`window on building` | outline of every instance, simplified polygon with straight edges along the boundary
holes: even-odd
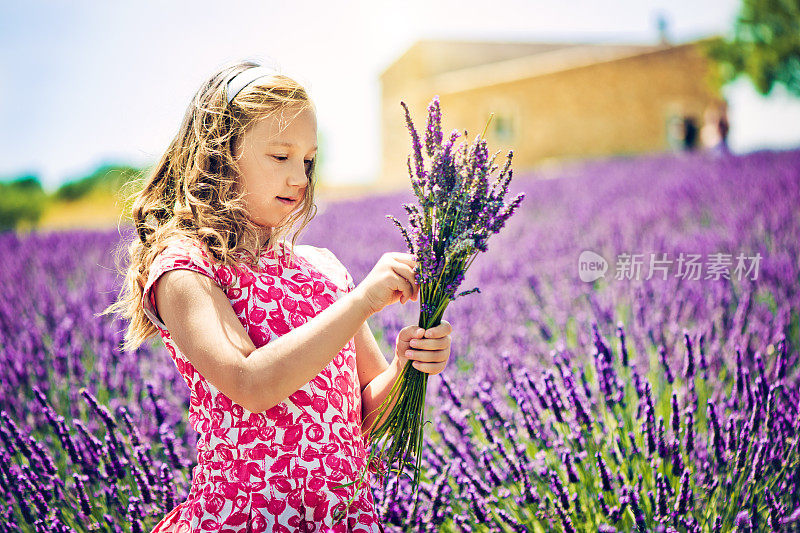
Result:
[[[499,141],[509,141],[513,139],[515,134],[513,120],[510,114],[504,113],[496,113],[492,120],[492,131]]]

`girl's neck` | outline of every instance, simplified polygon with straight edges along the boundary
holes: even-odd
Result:
[[[270,234],[265,232],[258,235],[258,242],[246,241],[244,242],[243,246],[249,250],[253,251],[255,255],[259,257],[266,251],[266,247],[269,240]],[[276,242],[275,246],[278,251],[282,249],[280,242]]]

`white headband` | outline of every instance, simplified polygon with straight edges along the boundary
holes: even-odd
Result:
[[[277,70],[269,67],[259,66],[249,68],[236,75],[228,81],[226,89],[227,99],[228,105],[242,89],[257,79],[266,76],[280,74]]]

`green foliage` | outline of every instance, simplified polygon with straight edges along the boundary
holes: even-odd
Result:
[[[105,165],[100,167],[90,175],[64,184],[52,194],[45,193],[37,175],[24,175],[11,179],[0,179],[0,231],[19,229],[21,225],[36,225],[47,207],[54,200],[72,201],[83,197],[93,192],[117,193],[123,186],[139,177],[143,169],[120,165]]]
[[[14,229],[22,222],[34,224],[39,220],[46,204],[46,195],[37,177],[32,175],[25,175],[8,182],[0,183],[0,231]]]
[[[85,196],[91,192],[100,191],[115,193],[124,185],[128,182],[138,177],[140,170],[129,166],[107,165],[103,165],[90,175],[82,178],[70,181],[62,185],[55,193],[55,198],[61,200],[76,200]]]
[[[730,41],[721,37],[707,41],[706,54],[719,66],[719,78],[722,83],[730,82],[742,73],[748,76],[760,94],[768,94],[776,83],[782,83],[793,95],[800,96],[800,3],[796,0],[743,0],[741,8],[734,26],[734,36]]]
[[[21,191],[32,192],[43,192],[43,188],[37,176],[33,175],[23,175],[5,184],[14,187]]]

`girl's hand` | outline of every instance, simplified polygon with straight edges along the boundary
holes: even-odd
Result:
[[[449,359],[450,353],[452,327],[450,323],[442,319],[440,324],[436,327],[424,330],[418,326],[407,326],[398,333],[395,349],[395,359],[399,369],[403,368],[407,361],[412,361],[412,365],[419,371],[432,375],[440,373],[444,370]]]
[[[378,312],[386,306],[398,302],[403,304],[410,300],[418,300],[420,288],[415,279],[415,272],[418,265],[414,254],[395,252],[388,252],[383,254],[377,263],[361,283],[354,289],[366,303],[373,314]]]

